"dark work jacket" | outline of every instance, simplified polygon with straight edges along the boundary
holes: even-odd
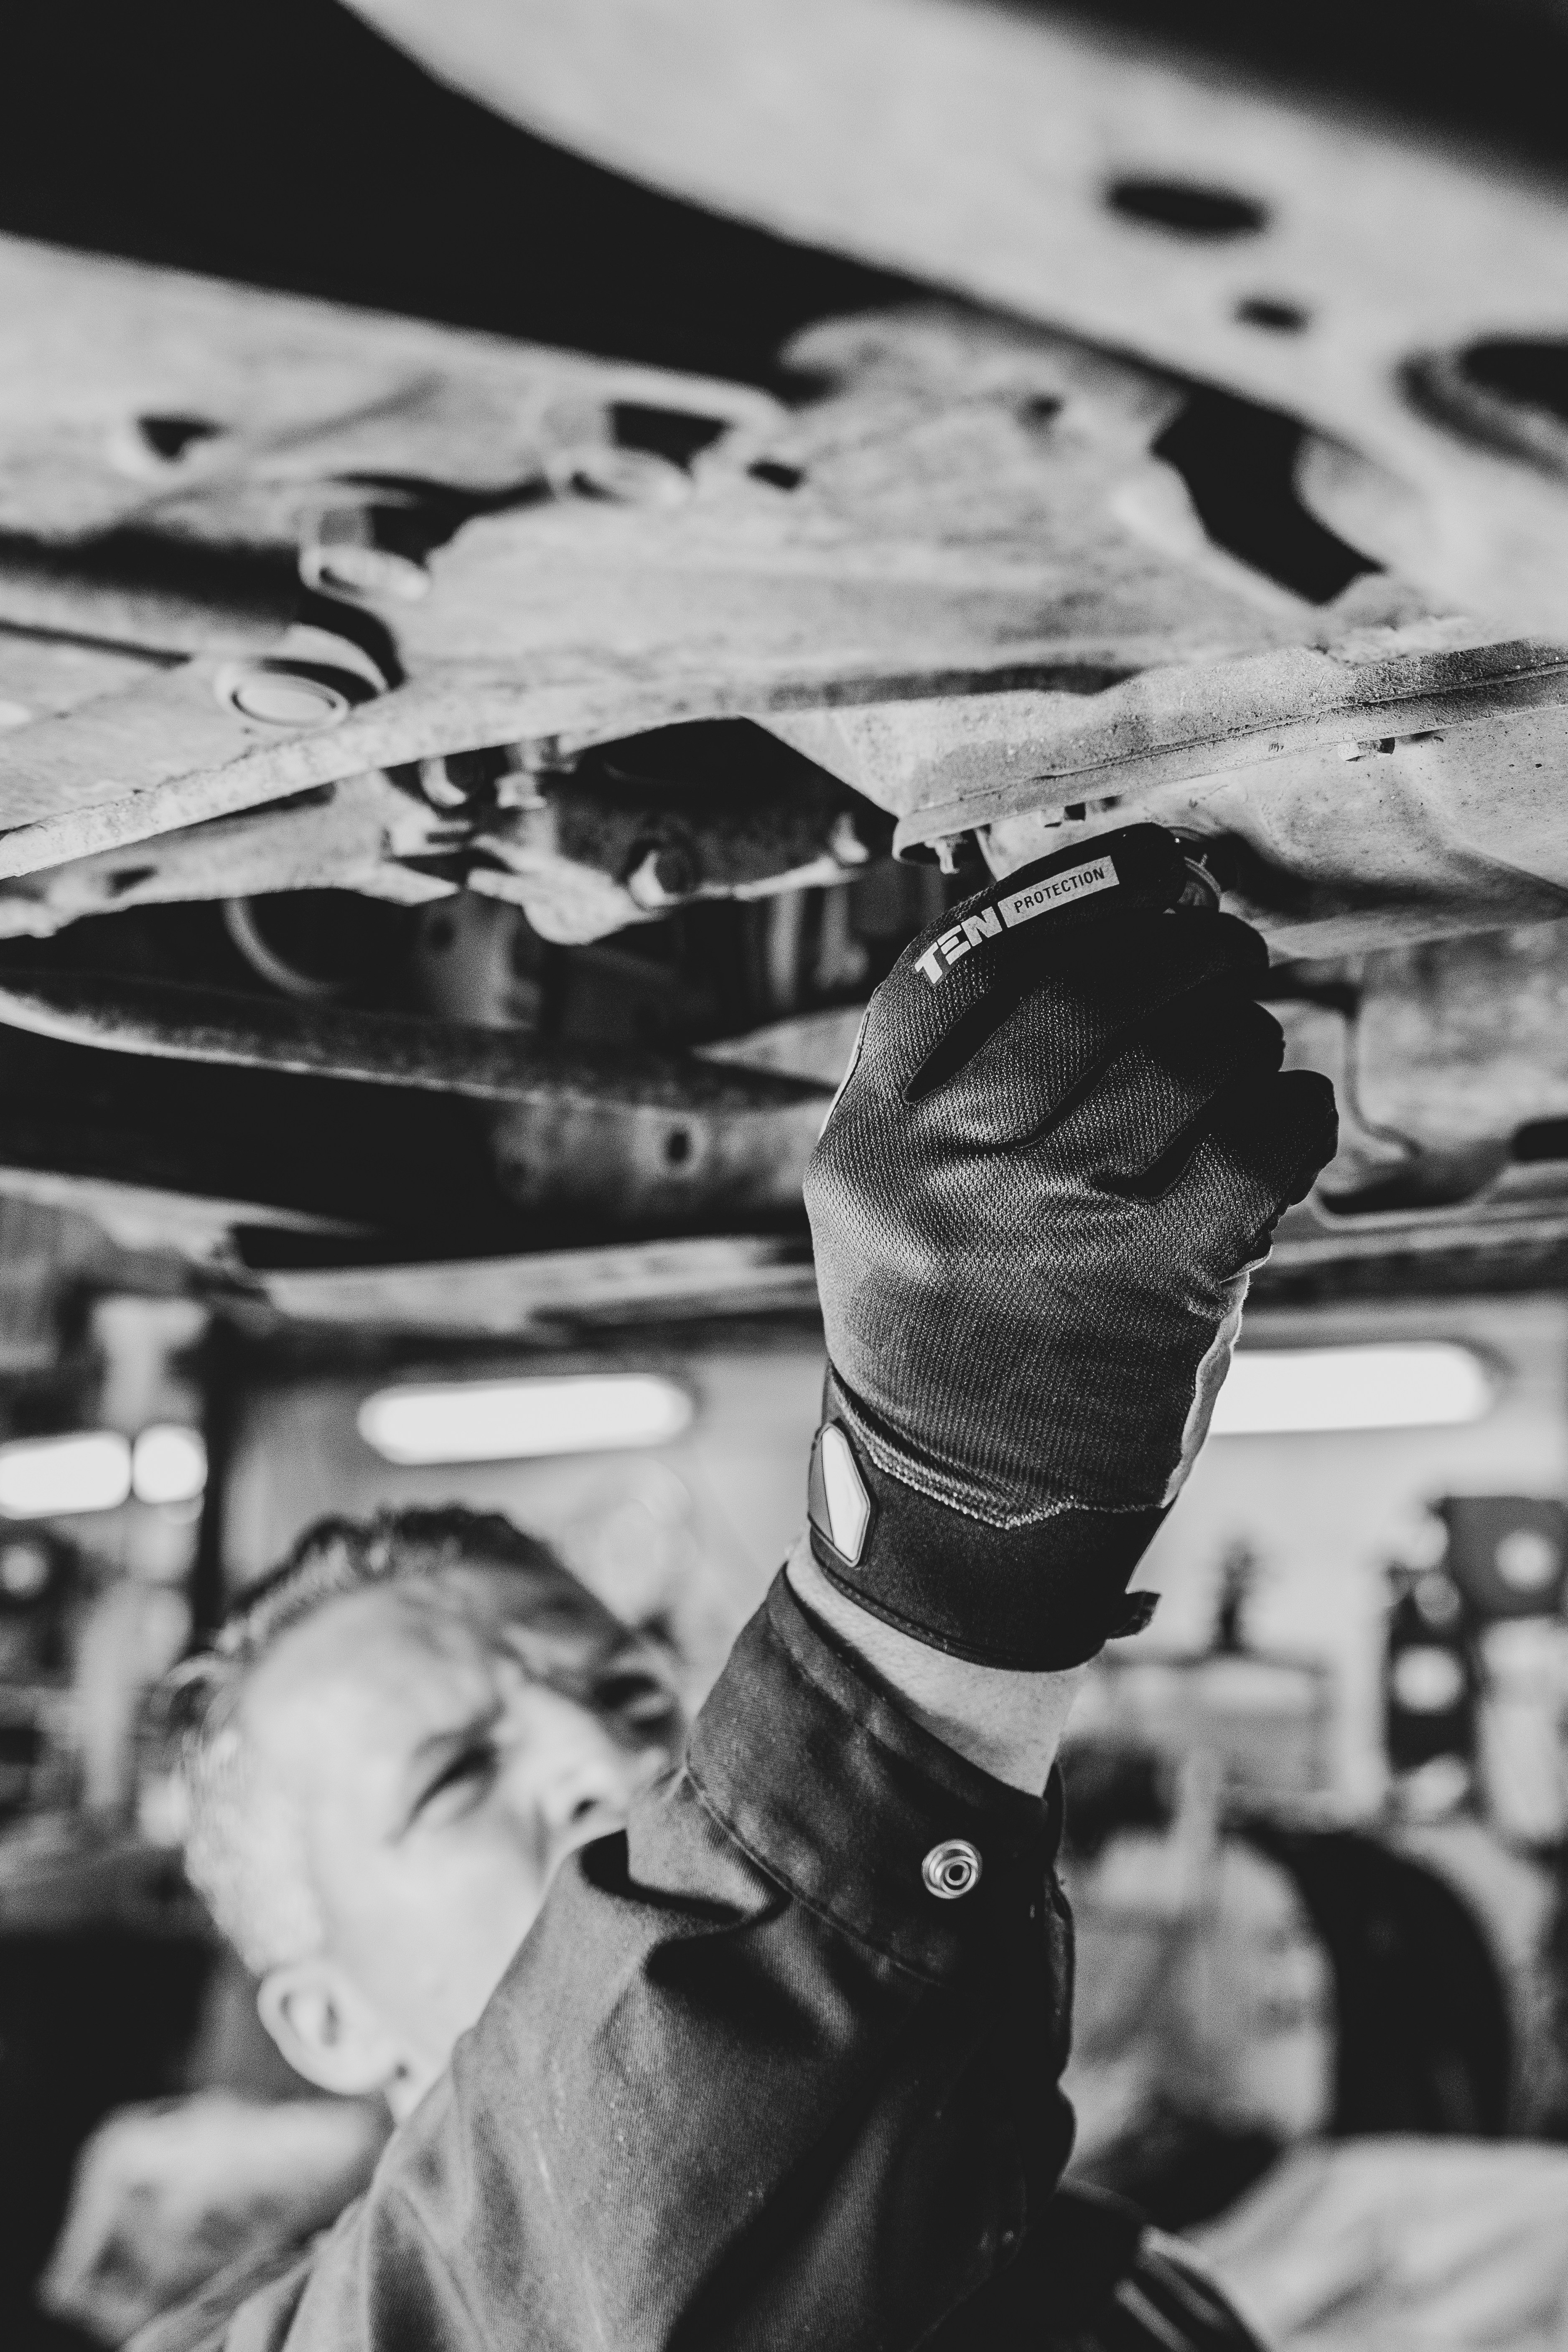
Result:
[[[684,1766],[638,1804],[626,1832],[588,1845],[559,1873],[535,1926],[442,2080],[392,2139],[369,2190],[312,2252],[228,2313],[208,2306],[145,2332],[145,2346],[225,2347],[226,2352],[644,2352],[1000,2347],[1069,2330],[1125,2263],[1138,2229],[1109,2210],[1068,2221],[1052,2200],[1072,2132],[1060,2090],[1070,1991],[1070,1924],[1052,1872],[1060,1806],[998,1783],[919,1728],[802,1610],[782,1577],[742,1634],[693,1728]],[[959,1837],[981,1855],[979,1884],[955,1900],[928,1891],[921,1865],[933,1846]]]

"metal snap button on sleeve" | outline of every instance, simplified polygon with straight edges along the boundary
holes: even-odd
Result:
[[[930,1893],[940,1899],[953,1900],[971,1893],[982,1876],[982,1857],[976,1849],[968,1840],[954,1838],[942,1841],[927,1852],[921,1865],[922,1881]]]

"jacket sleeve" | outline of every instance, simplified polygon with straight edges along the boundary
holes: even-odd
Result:
[[[1065,2162],[1071,2120],[1060,2095],[1069,1961],[1066,1912],[1050,1874],[1057,1806],[995,1783],[914,1726],[805,1614],[782,1578],[745,1632],[694,1727],[684,1766],[642,1802],[628,1829],[574,1855],[450,2071],[393,2139],[367,2196],[322,2245],[305,2289],[242,2306],[227,2331],[227,2352],[444,2352],[444,2347],[657,2347],[911,2345],[1014,2257]]]

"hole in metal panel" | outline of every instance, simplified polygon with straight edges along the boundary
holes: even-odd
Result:
[[[1181,475],[1204,527],[1215,544],[1307,602],[1321,604],[1340,594],[1354,579],[1383,568],[1337,536],[1308,509],[1296,485],[1296,464],[1307,436],[1304,426],[1289,415],[1215,389],[1198,388],[1152,450]]]
[[[751,464],[746,470],[750,477],[779,490],[789,491],[798,488],[805,478],[801,468],[778,461],[762,458]]]
[[[138,433],[153,455],[164,463],[177,464],[198,443],[221,436],[225,428],[203,417],[174,415],[142,415],[136,420]]]
[[[1310,323],[1310,314],[1300,305],[1277,298],[1258,296],[1246,298],[1237,304],[1234,315],[1238,322],[1276,333],[1297,333],[1304,331]]]
[[[1552,1118],[1527,1123],[1516,1130],[1511,1140],[1511,1157],[1516,1163],[1527,1165],[1568,1162],[1568,1118]]]
[[[729,429],[724,419],[639,404],[614,403],[610,410],[612,430],[616,446],[659,457],[683,467]]]
[[[1221,241],[1258,235],[1268,226],[1268,208],[1259,201],[1223,186],[1132,175],[1117,178],[1105,191],[1107,207],[1129,219],[1196,239]]]

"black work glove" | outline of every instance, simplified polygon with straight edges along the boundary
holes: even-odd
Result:
[[[1180,904],[1193,874],[1170,835],[1141,824],[1041,861],[984,888],[907,949],[869,1004],[854,1058],[805,1180],[831,1369],[809,1486],[812,1545],[826,1572],[866,1608],[938,1648],[986,1664],[1040,1670],[1073,1664],[1148,1617],[1125,1587],[1201,1444],[1237,1332],[1246,1285],[1287,1204],[1301,1198],[1336,1146],[1332,1087],[1315,1073],[1281,1074],[1282,1032],[1253,998],[1268,967],[1261,938],[1208,904]]]

